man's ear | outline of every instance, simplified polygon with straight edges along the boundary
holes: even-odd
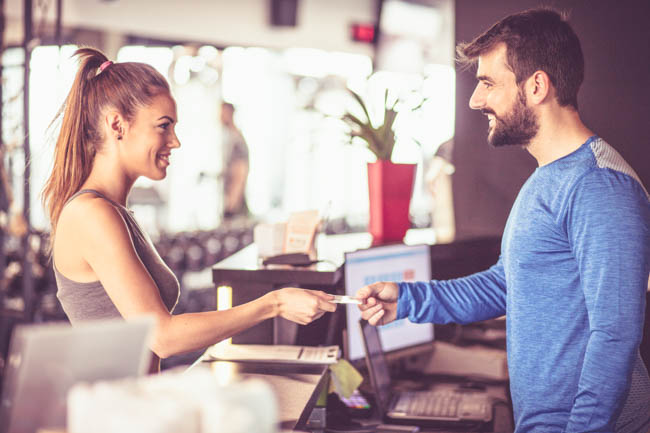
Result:
[[[547,100],[552,93],[552,85],[549,77],[547,73],[541,70],[536,70],[526,81],[525,88],[528,101],[533,104],[538,105]]]
[[[126,121],[119,112],[115,111],[111,111],[106,114],[105,119],[105,124],[108,136],[116,140],[122,140],[126,129]]]

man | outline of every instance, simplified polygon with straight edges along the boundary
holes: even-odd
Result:
[[[243,136],[234,123],[234,115],[235,109],[232,104],[224,102],[221,107],[221,115],[220,119],[223,127],[223,156],[224,166],[222,174],[222,178],[224,191],[224,198],[223,213],[224,219],[230,219],[239,216],[247,216],[249,212],[245,197],[245,191],[249,167],[249,155],[248,148]]]
[[[650,261],[650,205],[648,194],[633,170],[612,147],[582,124],[577,108],[577,93],[583,77],[584,63],[578,37],[558,13],[548,10],[531,10],[504,18],[474,40],[457,48],[461,62],[477,62],[477,85],[468,105],[483,112],[489,120],[488,142],[494,146],[521,145],[536,158],[539,166],[520,190],[505,227],[500,260],[489,270],[456,280],[409,283],[377,283],[361,288],[356,296],[363,300],[362,317],[374,325],[408,317],[412,322],[465,323],[506,315],[508,359],[516,432],[644,432],[650,430],[650,379],[639,354]]]

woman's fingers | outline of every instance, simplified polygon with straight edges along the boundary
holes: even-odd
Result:
[[[327,293],[323,291],[317,290],[309,290],[309,292],[310,292],[321,299],[325,300],[326,301],[330,301],[334,299],[334,295]]]
[[[337,304],[330,302],[322,300],[318,300],[318,308],[323,311],[328,312],[332,312],[336,311],[337,305]]]

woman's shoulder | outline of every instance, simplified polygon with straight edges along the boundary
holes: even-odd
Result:
[[[101,254],[110,249],[106,248],[98,248],[98,246],[105,246],[110,243],[118,242],[123,238],[128,238],[125,224],[117,209],[108,201],[94,194],[81,194],[70,201],[64,206],[58,221],[53,246],[53,254],[58,270],[69,279],[82,282],[96,281],[97,277],[89,264],[89,260],[93,254]]]
[[[125,227],[124,221],[115,205],[104,198],[97,195],[88,193],[77,196],[64,207],[59,218],[57,225],[57,237],[64,230],[71,228],[77,233],[95,229],[104,231],[123,230]]]

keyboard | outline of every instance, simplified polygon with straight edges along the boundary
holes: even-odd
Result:
[[[461,396],[455,392],[402,392],[397,403],[394,408],[395,411],[406,413],[415,416],[421,416],[441,418],[457,418],[459,404],[461,401]]]
[[[303,361],[327,361],[332,357],[337,355],[336,351],[332,351],[332,347],[319,347],[303,346],[299,354],[299,359]]]

